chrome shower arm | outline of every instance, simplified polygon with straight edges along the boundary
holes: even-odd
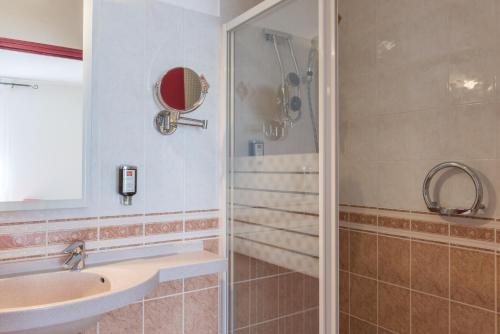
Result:
[[[282,60],[277,43],[277,40],[275,36],[273,36],[273,43],[274,49],[276,54],[280,69],[281,73],[282,87],[284,87],[285,83],[285,73],[284,66]]]
[[[290,52],[297,75],[299,75],[300,72],[299,69],[295,54],[292,42],[291,38],[287,39],[288,44],[290,51]]]

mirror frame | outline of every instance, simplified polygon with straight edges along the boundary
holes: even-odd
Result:
[[[92,46],[93,34],[94,0],[83,0],[83,60],[83,134],[82,165],[82,197],[78,199],[60,200],[44,200],[33,202],[26,202],[22,201],[12,202],[0,202],[0,212],[14,211],[58,209],[79,208],[83,208],[88,206],[88,197],[90,185],[90,163],[91,141],[91,118],[92,74]],[[32,50],[32,52],[39,54],[44,54],[39,50]],[[24,51],[29,53],[29,50]],[[23,51],[18,49],[17,51]]]
[[[199,74],[190,67],[182,66],[177,66],[170,69],[163,73],[162,75],[155,85],[155,93],[156,99],[160,105],[164,108],[169,111],[179,112],[180,114],[189,113],[194,111],[200,107],[204,102],[210,86],[203,74]],[[185,110],[176,109],[168,105],[163,99],[161,95],[161,86],[163,78],[172,70],[173,70],[178,68],[188,69],[197,74],[200,81],[201,87],[200,97],[196,103],[194,103],[192,107]]]

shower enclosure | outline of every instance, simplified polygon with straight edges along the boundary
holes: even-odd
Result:
[[[325,109],[321,98],[325,89],[324,80],[325,66],[319,52],[324,35],[321,15],[327,1],[317,0],[268,0],[226,25],[227,39],[227,187],[226,191],[228,238],[227,250],[230,261],[228,285],[228,333],[248,334],[267,333],[307,334],[326,333],[324,320],[326,287],[325,227],[324,200],[324,147],[322,143]]]

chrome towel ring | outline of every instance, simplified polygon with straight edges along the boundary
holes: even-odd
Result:
[[[424,180],[422,194],[427,208],[432,212],[437,212],[442,215],[457,215],[476,214],[478,210],[486,208],[482,203],[483,195],[483,189],[480,180],[475,172],[469,167],[464,164],[456,162],[445,162],[435,166],[429,171]],[[469,209],[447,208],[441,207],[436,201],[432,201],[429,194],[429,188],[432,178],[441,170],[446,168],[457,168],[463,171],[472,179],[475,189],[475,198],[473,204]]]

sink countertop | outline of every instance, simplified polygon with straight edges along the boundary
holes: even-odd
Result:
[[[49,304],[18,308],[0,309],[0,333],[6,333],[12,331],[25,330],[42,326],[50,326],[97,316],[138,301],[155,288],[159,283],[176,279],[192,277],[227,271],[227,260],[217,255],[204,251],[196,251],[170,255],[139,259],[129,260],[90,267],[86,268],[83,272],[95,273],[104,277],[110,281],[111,289],[106,292],[87,297]]]

